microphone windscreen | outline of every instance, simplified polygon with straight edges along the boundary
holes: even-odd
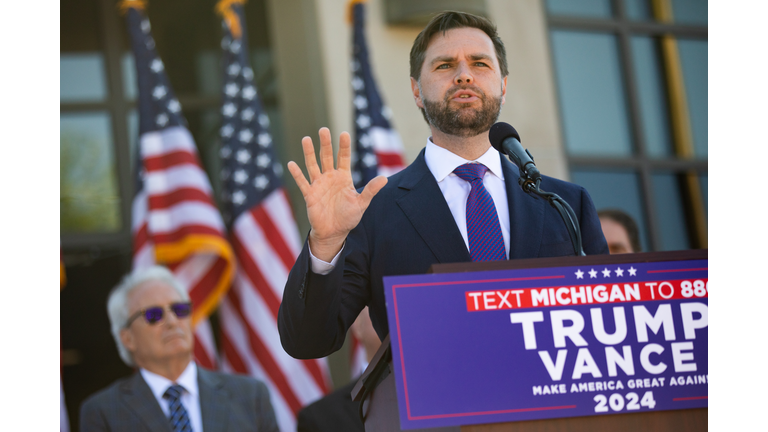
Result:
[[[505,153],[502,146],[502,142],[509,137],[513,137],[520,141],[521,141],[520,137],[514,127],[504,122],[498,122],[491,127],[489,131],[489,139],[493,147],[498,151],[502,153]]]

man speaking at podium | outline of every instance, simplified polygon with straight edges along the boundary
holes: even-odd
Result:
[[[431,130],[427,143],[412,165],[389,178],[376,177],[358,194],[352,182],[350,135],[344,131],[340,137],[337,165],[334,169],[330,130],[320,129],[320,167],[316,159],[311,138],[302,139],[308,180],[294,161],[287,164],[304,197],[311,229],[302,251],[290,273],[279,312],[278,323],[283,348],[295,358],[315,358],[328,355],[342,347],[346,332],[362,309],[368,304],[373,325],[381,340],[388,334],[383,281],[384,276],[426,273],[431,264],[575,255],[569,234],[558,212],[543,200],[526,194],[518,185],[519,169],[491,146],[488,135],[505,101],[508,70],[505,49],[492,23],[484,18],[460,12],[445,12],[434,17],[414,41],[410,56],[410,67],[412,94]],[[540,188],[558,194],[570,204],[579,220],[585,254],[609,253],[595,209],[587,192],[579,186],[544,176]]]

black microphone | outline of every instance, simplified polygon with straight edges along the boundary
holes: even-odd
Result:
[[[534,162],[532,157],[528,151],[524,149],[520,141],[520,137],[516,130],[509,124],[502,122],[498,122],[491,127],[489,133],[489,139],[493,147],[498,151],[509,156],[509,157],[518,167],[523,175],[537,183],[541,180],[541,175]]]

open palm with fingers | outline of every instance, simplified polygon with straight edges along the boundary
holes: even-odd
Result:
[[[331,134],[328,128],[321,128],[319,132],[320,140],[320,167],[316,159],[312,140],[309,136],[302,139],[302,147],[309,180],[307,180],[298,165],[292,161],[288,163],[288,168],[302,193],[306,204],[308,217],[311,227],[309,242],[313,254],[321,260],[330,261],[341,248],[349,232],[358,225],[371,200],[388,182],[382,175],[372,179],[359,195],[355,189],[351,173],[351,138],[346,131],[340,135],[337,165],[334,169]]]

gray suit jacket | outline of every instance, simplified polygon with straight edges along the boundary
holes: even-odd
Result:
[[[204,432],[245,431],[274,432],[278,431],[275,415],[270,400],[268,390],[264,384],[254,378],[208,371],[198,367],[198,381],[201,411]],[[138,372],[131,376],[117,381],[105,389],[89,397],[81,406],[80,417],[80,432],[101,431],[158,431],[171,432],[170,424],[147,384]]]

